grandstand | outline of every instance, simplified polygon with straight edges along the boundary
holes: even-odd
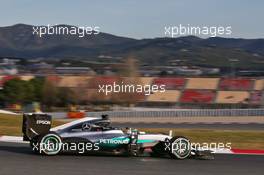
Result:
[[[140,81],[141,83],[140,84],[144,85],[148,85],[152,84],[154,78],[152,77],[140,77]]]
[[[46,80],[55,84],[58,85],[61,80],[61,77],[56,75],[49,75],[51,76],[47,76],[46,79]]]
[[[26,76],[21,76],[19,77],[21,80],[28,81],[34,78],[34,76],[32,75],[24,75]]]
[[[250,104],[252,104],[257,105],[262,103],[263,97],[263,92],[261,91],[255,91],[251,92],[250,100]]]
[[[67,87],[71,88],[78,87],[83,87],[87,86],[89,81],[91,78],[92,77],[82,76],[61,76],[61,79],[58,84],[59,87]]]
[[[205,107],[221,107],[224,105],[234,105],[236,106],[243,105],[243,107],[262,107],[264,103],[264,79],[248,78],[226,78],[228,77],[220,78],[204,78],[162,77],[139,77],[131,78],[112,76],[58,76],[54,75],[45,77],[50,81],[56,82],[57,87],[67,87],[75,90],[82,100],[86,102],[105,102],[118,103],[130,101],[139,102],[144,105],[153,104],[164,104],[164,106],[170,104],[182,106],[190,105],[191,106],[198,106],[205,105]],[[113,85],[114,83],[118,84],[122,83],[126,84],[157,85],[165,85],[167,90],[163,93],[160,92],[152,93],[148,96],[145,96],[144,93],[109,93],[107,96],[98,92],[99,85]],[[14,78],[19,78],[17,76],[0,76],[0,89],[5,82]],[[35,77],[25,75],[27,76],[19,76],[20,79],[25,80],[29,80]]]
[[[1,76],[0,79],[0,88],[1,90],[4,85],[4,83],[10,80],[15,78],[19,78],[19,77],[11,75],[7,76]]]
[[[217,97],[215,102],[218,103],[226,104],[230,104],[249,103],[250,93],[246,91],[218,91]]]
[[[174,90],[183,89],[185,85],[186,79],[184,78],[155,78],[153,81],[153,86],[154,84],[159,86],[162,85],[166,85],[166,90]]]
[[[255,81],[254,91],[255,90],[260,90],[260,91],[264,89],[264,79],[259,79]]]
[[[224,78],[220,80],[219,89],[222,90],[251,90],[253,89],[254,81],[252,79],[244,78]]]
[[[183,103],[212,103],[215,97],[215,93],[214,91],[206,90],[184,90],[182,95],[181,98],[180,102]]]
[[[186,86],[186,89],[205,89],[216,90],[218,85],[219,79],[220,78],[188,78],[188,82]]]
[[[122,78],[120,77],[114,76],[116,77],[112,76],[114,77],[108,76],[94,76],[96,77],[91,77],[93,78],[89,79],[88,85],[88,88],[94,89],[98,89],[98,86],[101,85],[114,85],[112,84],[117,83],[122,82]]]
[[[146,102],[169,102],[176,103],[178,100],[180,96],[180,91],[176,90],[168,90],[163,93],[159,92],[157,92],[152,94],[146,98]]]

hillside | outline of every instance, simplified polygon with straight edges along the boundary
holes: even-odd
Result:
[[[216,38],[201,39],[197,37],[191,36],[175,38],[160,38],[136,40],[135,39],[120,37],[105,33],[101,33],[97,35],[86,36],[80,39],[78,36],[60,35],[56,35],[40,37],[31,34],[33,31],[32,26],[23,24],[17,24],[17,25],[5,27],[0,27],[0,57],[36,58],[38,57],[49,58],[63,58],[84,59],[96,61],[99,55],[106,55],[112,57],[119,57],[124,58],[129,56],[133,56],[140,60],[142,64],[155,65],[170,65],[171,61],[176,60],[180,60],[181,64],[186,65],[193,65],[213,67],[222,67],[220,68],[230,67],[231,64],[235,64],[236,68],[243,69],[263,69],[264,63],[264,39],[250,39]],[[236,60],[235,62],[231,63],[230,60]]]

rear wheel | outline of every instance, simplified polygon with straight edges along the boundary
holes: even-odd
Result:
[[[172,158],[177,159],[185,159],[189,157],[191,153],[191,145],[190,141],[186,138],[181,136],[175,136],[177,137],[173,137],[169,142],[170,142],[170,148],[169,153]]]
[[[38,141],[39,152],[40,154],[49,155],[55,155],[59,153],[61,151],[62,143],[61,139],[59,135],[53,132],[51,132],[39,138]]]

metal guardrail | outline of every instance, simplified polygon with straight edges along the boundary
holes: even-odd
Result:
[[[176,109],[178,110],[162,111],[112,111],[92,112],[87,112],[86,116],[93,117],[98,117],[102,115],[103,114],[108,114],[110,118],[111,117],[117,117],[121,118],[132,117],[149,117],[153,118],[157,117],[192,117],[211,116],[215,117],[222,116],[264,116],[264,109]]]

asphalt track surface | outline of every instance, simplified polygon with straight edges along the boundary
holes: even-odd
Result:
[[[189,175],[189,174],[204,175],[263,175],[264,169],[264,156],[250,155],[216,155],[215,160],[196,160],[192,159],[184,160],[174,160],[166,158],[138,157],[122,157],[88,156],[67,155],[49,156],[41,156],[33,154],[27,144],[7,143],[0,142],[0,175],[45,175],[49,174],[64,175],[81,175],[98,174],[103,175],[107,174],[120,175],[127,175],[131,174],[138,175],[173,175],[178,174]]]
[[[264,130],[264,124],[252,123],[244,124],[232,123],[228,124],[218,123],[209,124],[201,123],[192,123],[194,124],[186,123],[181,123],[177,124],[169,123],[117,123],[116,122],[112,123],[113,126],[122,127],[142,128],[173,128],[178,129],[176,128],[193,129],[210,129],[229,130]]]

